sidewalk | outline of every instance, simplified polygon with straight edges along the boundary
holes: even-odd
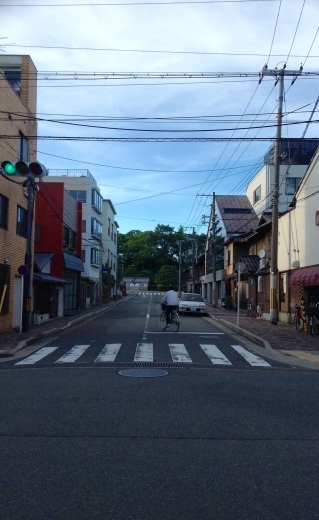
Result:
[[[319,367],[319,336],[312,336],[301,331],[296,331],[293,325],[283,324],[272,325],[270,322],[261,318],[248,317],[245,311],[240,312],[239,317],[239,328],[237,325],[237,310],[227,310],[223,308],[218,308],[208,305],[210,315],[217,321],[229,329],[238,333],[256,343],[268,351],[276,351],[298,359],[307,361],[315,364]]]
[[[86,319],[88,319],[105,311],[111,307],[125,301],[125,300],[120,299],[115,301],[111,301],[107,303],[97,304],[88,309],[73,311],[68,315],[45,322],[40,325],[31,325],[30,330],[24,333],[20,333],[15,331],[0,333],[0,358],[8,357],[23,348],[45,338],[63,331]]]
[[[235,332],[247,338],[269,352],[277,351],[286,354],[287,358],[293,356],[294,361],[297,359],[312,363],[319,368],[319,336],[311,336],[301,331],[297,332],[292,325],[285,325],[281,324],[273,325],[262,318],[258,319],[247,316],[245,312],[241,312],[239,316],[239,328],[237,324],[237,310],[228,311],[223,308],[218,308],[208,305],[208,311],[211,318],[231,332]],[[25,347],[45,338],[63,331],[79,322],[97,315],[135,295],[133,295],[103,304],[98,304],[86,310],[75,311],[71,315],[46,322],[40,325],[32,325],[28,333],[21,333],[13,331],[6,333],[0,333],[0,358],[6,358]]]

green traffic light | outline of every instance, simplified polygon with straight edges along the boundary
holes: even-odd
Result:
[[[8,175],[14,175],[16,171],[16,168],[14,164],[8,161],[3,161],[1,164],[1,166],[4,172]]]

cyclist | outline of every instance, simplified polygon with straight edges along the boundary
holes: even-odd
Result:
[[[170,322],[170,316],[172,312],[177,310],[178,304],[178,297],[172,285],[170,285],[168,290],[163,297],[161,301],[161,306],[164,311],[165,309],[166,315],[166,328],[169,326]]]

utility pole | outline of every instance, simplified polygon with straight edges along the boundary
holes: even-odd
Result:
[[[271,262],[270,285],[270,323],[276,325],[278,321],[278,216],[279,194],[280,169],[281,149],[282,112],[284,92],[284,76],[293,76],[292,85],[304,69],[301,65],[299,72],[286,70],[286,63],[282,69],[268,69],[266,64],[260,74],[259,85],[264,76],[274,76],[276,80],[275,86],[279,81],[279,99],[277,117],[277,127],[274,152],[274,181],[272,203],[272,224],[271,247]]]
[[[216,217],[215,211],[216,207],[215,196],[215,192],[213,192],[212,212],[213,218],[212,242],[212,272],[213,276],[212,289],[212,304],[215,308],[216,306],[216,221],[215,223]]]

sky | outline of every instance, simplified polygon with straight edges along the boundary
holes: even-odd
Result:
[[[37,109],[38,127],[37,159],[49,169],[88,170],[96,180],[104,198],[113,201],[120,233],[153,230],[159,224],[168,225],[177,230],[182,225],[186,233],[206,233],[213,193],[225,195],[245,194],[247,185],[263,165],[263,158],[275,140],[279,92],[275,71],[285,67],[282,138],[317,137],[318,105],[314,111],[319,92],[318,63],[319,51],[318,0],[208,0],[204,1],[78,0],[0,0],[0,55],[30,54],[38,73]],[[261,82],[259,74],[266,63],[268,69]],[[302,74],[292,81],[302,64]]]

